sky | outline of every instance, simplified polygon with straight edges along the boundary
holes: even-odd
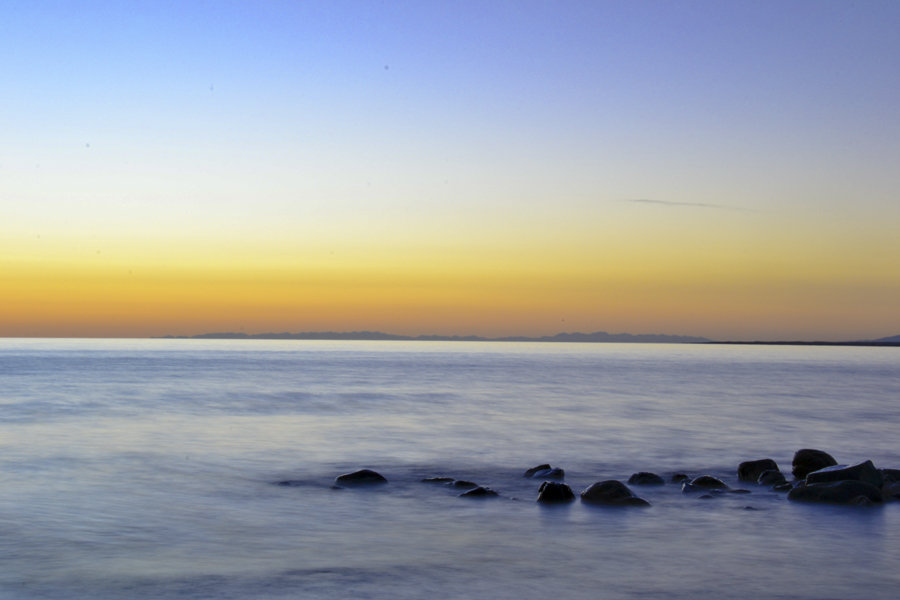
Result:
[[[685,334],[732,340],[851,340],[900,334],[900,3],[893,1],[408,1],[116,2],[8,0],[0,9],[0,337],[140,337],[218,332],[381,331],[400,334],[546,335],[564,331]]]

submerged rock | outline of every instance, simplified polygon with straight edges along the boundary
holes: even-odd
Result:
[[[677,473],[671,476],[671,481],[674,483],[681,483],[685,481],[689,481],[691,479],[689,475],[684,473]]]
[[[664,485],[665,483],[664,479],[660,476],[651,472],[639,472],[631,475],[627,483],[634,485]]]
[[[724,482],[717,478],[709,475],[701,475],[690,481],[684,481],[682,488],[682,492],[687,493],[700,491],[719,490],[728,490],[729,488]]]
[[[335,483],[343,485],[359,485],[382,484],[387,483],[387,479],[380,474],[370,469],[362,469],[354,472],[340,475],[335,478]]]
[[[874,465],[870,459],[861,463],[849,466],[843,465],[838,465],[827,467],[808,473],[806,479],[806,484],[823,483],[837,481],[862,481],[880,489],[884,483],[884,478],[882,473]]]
[[[617,506],[648,506],[651,504],[645,500],[634,495],[632,491],[623,483],[617,480],[607,480],[592,484],[581,493],[582,502],[594,504]]]
[[[497,492],[486,487],[478,486],[473,489],[459,494],[459,497],[473,498],[478,497],[494,497],[499,496]]]
[[[448,484],[452,487],[457,488],[475,488],[480,487],[475,483],[470,481],[464,480],[453,480]]]
[[[449,484],[455,480],[451,477],[447,477],[440,476],[436,477],[427,477],[422,479],[421,481],[427,483],[432,483]]]
[[[792,461],[792,473],[796,479],[804,479],[811,472],[816,471],[831,466],[837,465],[837,461],[829,454],[823,451],[815,449],[800,449],[795,454]]]
[[[548,464],[543,464],[526,470],[523,476],[527,478],[542,479],[564,479],[565,473],[562,468],[554,467]]]
[[[551,469],[551,465],[547,464],[542,464],[537,466],[536,466],[526,470],[523,475],[523,477],[530,478],[534,477],[535,474],[541,471],[545,471]]]
[[[804,502],[814,502],[838,504],[858,504],[881,503],[884,499],[881,490],[870,484],[860,481],[846,480],[822,483],[802,484],[792,489],[787,496],[789,500]]]
[[[537,502],[546,503],[560,503],[575,501],[575,495],[569,486],[565,483],[549,481],[546,481],[540,485]]]
[[[777,486],[786,483],[786,479],[783,473],[779,470],[768,470],[761,473],[758,478],[757,483],[761,485],[772,486]]]
[[[775,461],[769,458],[742,462],[738,467],[738,478],[740,481],[757,482],[763,472],[770,471],[779,471],[779,467]]]

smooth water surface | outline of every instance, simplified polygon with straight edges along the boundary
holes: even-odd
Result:
[[[897,348],[572,344],[182,340],[0,340],[0,598],[398,598],[491,596],[501,598],[850,598],[894,598],[900,586],[900,501],[873,508],[796,505],[764,487],[707,500],[682,494],[677,484],[634,490],[653,504],[647,509],[600,509],[580,504],[546,508],[535,503],[539,482],[522,478],[524,469],[546,461],[564,468],[575,492],[600,479],[627,479],[632,472],[715,474],[737,488],[735,469],[742,460],[771,457],[787,472],[796,448],[821,447],[843,463],[871,459],[880,467],[900,468],[900,362]],[[335,475],[362,467],[377,469],[391,480],[386,486],[362,489],[332,489]],[[473,480],[500,492],[497,499],[469,500],[448,487],[419,481],[437,475]]]

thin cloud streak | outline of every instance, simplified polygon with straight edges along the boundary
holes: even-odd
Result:
[[[742,207],[733,206],[709,203],[689,202],[668,201],[642,198],[636,199],[626,199],[627,202],[659,205],[677,207],[695,207],[748,212],[756,212],[755,210]]]

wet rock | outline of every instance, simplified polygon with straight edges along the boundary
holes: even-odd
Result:
[[[778,470],[768,470],[761,473],[758,478],[757,483],[761,485],[770,486],[776,486],[787,482],[783,473]]]
[[[554,467],[548,464],[543,464],[526,470],[523,476],[527,478],[542,479],[555,479],[559,480],[564,479],[565,473],[562,468]]]
[[[453,480],[449,485],[455,488],[475,488],[480,487],[475,483],[470,481],[464,480]]]
[[[617,506],[650,506],[649,502],[634,495],[632,491],[623,483],[617,480],[607,480],[592,484],[581,493],[581,498],[584,503]]]
[[[883,474],[874,465],[870,459],[861,463],[849,466],[843,465],[836,465],[808,473],[805,480],[807,484],[821,483],[850,480],[855,481],[862,481],[878,488],[882,487],[884,480]]]
[[[362,469],[354,472],[340,475],[335,479],[335,484],[348,485],[361,485],[382,484],[387,483],[387,479],[380,474],[370,469]]]
[[[777,484],[773,486],[773,491],[784,492],[789,492],[795,486],[789,482],[785,481],[784,483]]]
[[[792,473],[796,479],[804,479],[811,472],[816,471],[831,466],[837,465],[837,461],[829,454],[823,451],[814,449],[801,449],[796,452],[792,461]]]
[[[664,485],[664,479],[660,476],[651,472],[639,472],[633,474],[628,480],[627,484],[638,485]]]
[[[896,483],[900,482],[900,469],[879,469],[882,475],[885,485]]]
[[[473,489],[459,494],[459,497],[471,498],[484,497],[494,497],[499,496],[497,492],[486,487],[478,486]]]
[[[526,470],[523,475],[523,477],[530,478],[534,477],[535,474],[541,471],[545,471],[551,469],[551,465],[547,464],[542,464],[537,466],[536,466]]]
[[[884,482],[882,490],[886,500],[895,500],[900,499],[900,470],[896,469],[880,469]]]
[[[429,483],[433,483],[448,484],[454,481],[454,479],[450,477],[426,477],[421,480],[422,482]]]
[[[684,473],[675,473],[671,478],[672,483],[680,483],[691,480],[690,476]]]
[[[738,478],[740,481],[757,482],[760,476],[763,472],[772,470],[779,471],[779,467],[775,461],[769,458],[742,462],[738,467]]]
[[[683,482],[682,489],[684,493],[713,490],[728,490],[729,488],[724,482],[717,478],[709,475],[702,475],[691,480]]]
[[[575,501],[575,495],[569,486],[564,483],[550,481],[546,481],[540,485],[537,502],[546,503],[560,503]]]
[[[886,500],[896,500],[900,499],[900,482],[891,482],[885,484],[882,489],[883,494]]]
[[[788,493],[788,499],[793,501],[841,504],[882,503],[884,499],[881,490],[870,484],[860,481],[846,480],[822,483],[802,484],[795,487]]]

